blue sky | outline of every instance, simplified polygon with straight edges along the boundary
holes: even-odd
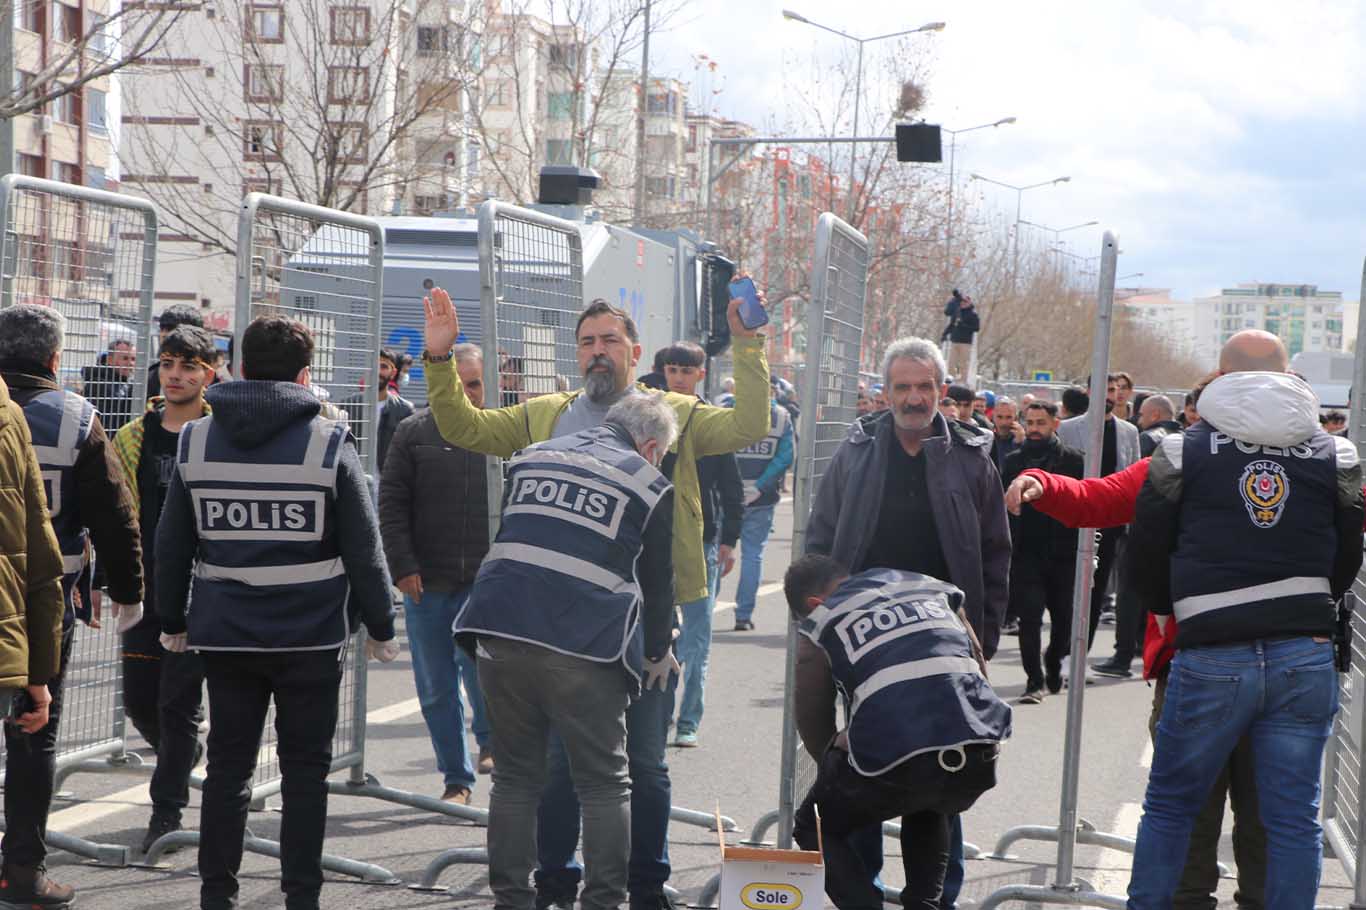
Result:
[[[790,88],[809,83],[813,60],[833,66],[852,51],[839,37],[781,19],[783,5],[822,23],[863,37],[945,20],[945,31],[913,40],[929,67],[927,119],[956,129],[1015,115],[1018,123],[960,137],[957,167],[1020,186],[1069,174],[1072,182],[1024,194],[1024,219],[1059,227],[1096,219],[1102,226],[1066,234],[1076,252],[1092,256],[1104,228],[1118,233],[1123,251],[1119,273],[1142,272],[1144,285],[1171,287],[1180,298],[1205,295],[1242,281],[1311,283],[1358,300],[1366,232],[1366,147],[1362,127],[1366,104],[1366,4],[1346,0],[1184,0],[1109,0],[1105,2],[968,0],[901,3],[861,0],[832,4],[800,0],[690,0],[678,24],[654,41],[652,70],[694,79],[693,55],[703,52],[719,63],[717,112],[779,129],[793,127],[801,115]],[[971,191],[1014,214],[1015,193],[978,184]],[[878,55],[893,51],[893,41],[880,50],[869,45],[865,79],[880,71]]]

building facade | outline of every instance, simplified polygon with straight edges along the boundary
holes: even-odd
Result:
[[[1344,302],[1342,292],[1320,290],[1316,285],[1302,284],[1241,283],[1214,296],[1194,299],[1195,329],[1201,356],[1213,359],[1225,342],[1237,332],[1247,329],[1259,329],[1280,336],[1292,356],[1302,352],[1344,351]]]

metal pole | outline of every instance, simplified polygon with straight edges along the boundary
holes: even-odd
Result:
[[[948,200],[948,216],[946,224],[945,254],[944,261],[944,278],[945,292],[951,291],[953,283],[951,250],[953,230],[953,214],[955,187],[956,131],[950,131],[951,141]]]
[[[1018,293],[1018,269],[1023,190],[1017,188],[1017,215],[1014,230],[1014,238],[1011,281],[1013,291]]]
[[[855,91],[852,134],[857,138],[859,131],[859,120],[862,83],[864,40],[855,39],[858,43],[858,56]],[[849,199],[849,214],[848,219],[851,224],[855,223],[856,200],[855,193],[855,183],[857,148],[857,139],[851,147]]]
[[[649,70],[649,49],[651,0],[646,0],[644,8],[644,29],[640,83],[640,104],[637,123],[636,175],[634,209],[634,220],[637,225],[643,225],[645,216],[646,196],[645,192],[646,126],[648,112],[649,90],[648,86]]]
[[[1074,855],[1077,838],[1079,771],[1081,752],[1086,663],[1089,632],[1089,613],[1096,544],[1094,529],[1081,529],[1076,569],[1071,653],[1059,822],[1058,857],[1055,889],[1075,888]],[[1103,238],[1090,386],[1092,405],[1088,411],[1087,432],[1088,441],[1085,472],[1087,478],[1098,477],[1102,458],[1105,412],[1103,405],[1107,388],[1115,278],[1117,271],[1117,240],[1110,231]]]
[[[4,65],[0,67],[0,99],[7,103],[12,102],[16,88],[14,80],[14,9],[9,9],[0,18],[0,61],[4,61]],[[14,116],[0,118],[0,175],[15,172]]]

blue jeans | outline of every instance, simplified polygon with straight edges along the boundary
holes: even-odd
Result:
[[[628,886],[631,899],[638,900],[660,895],[671,873],[667,840],[671,806],[671,784],[665,759],[668,727],[679,677],[671,674],[666,690],[652,689],[642,693],[627,709],[627,749],[631,787],[631,849]],[[583,868],[574,859],[579,837],[580,810],[568,769],[567,756],[558,738],[552,736],[547,769],[547,783],[538,812],[538,857],[534,876],[539,904],[555,901],[574,901]]]
[[[677,729],[679,733],[697,733],[704,711],[704,692],[711,640],[716,592],[719,586],[718,541],[713,541],[704,545],[708,572],[708,596],[682,605],[682,625],[677,647],[677,657],[684,666],[682,692],[678,714]]]
[[[1245,733],[1251,737],[1260,814],[1267,833],[1266,906],[1282,910],[1311,910],[1315,903],[1322,861],[1321,830],[1318,820],[1322,755],[1338,705],[1338,685],[1330,642],[1299,637],[1184,649],[1173,659],[1136,846],[1128,905],[1135,910],[1169,907],[1185,864],[1193,822],[1214,782]]]
[[[474,787],[475,775],[465,738],[465,714],[460,692],[462,680],[470,698],[473,732],[481,748],[489,742],[490,736],[483,699],[473,661],[455,642],[452,633],[453,621],[467,600],[469,588],[454,592],[424,591],[420,604],[405,596],[405,621],[417,691],[422,711],[434,749],[438,768],[446,786]]]
[[[965,863],[961,817],[955,814],[951,819],[949,846],[949,860],[944,882],[940,906],[942,910],[954,910],[965,880]],[[872,873],[876,886],[886,889],[879,876],[884,863],[882,826],[878,825],[862,829],[850,837],[849,841],[859,853],[865,866]]]
[[[740,540],[741,557],[740,573],[737,585],[736,621],[746,621],[751,619],[755,609],[757,592],[761,581],[763,551],[773,525],[775,505],[755,505],[746,507],[743,517]]]

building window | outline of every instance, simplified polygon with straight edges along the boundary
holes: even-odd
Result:
[[[244,124],[243,133],[243,160],[264,161],[279,161],[283,142],[283,124],[266,121],[249,121]]]
[[[13,0],[14,8],[14,24],[16,28],[32,32],[40,32],[42,28],[43,11],[44,5],[40,0]]]
[[[55,119],[63,123],[76,124],[80,123],[80,111],[79,96],[76,91],[67,90],[64,94],[57,97],[53,103],[53,112]],[[67,87],[58,85],[63,89]]]
[[[500,80],[494,82],[489,92],[488,101],[489,106],[505,106],[508,102],[507,83]]]
[[[17,156],[19,173],[32,177],[41,177],[45,176],[43,172],[43,157],[18,152]]]
[[[336,160],[346,163],[365,163],[367,159],[367,137],[364,124],[342,124],[336,136]]]
[[[677,114],[677,108],[678,94],[671,92],[649,94],[647,112],[653,114]]]
[[[55,41],[67,43],[77,43],[83,37],[81,26],[81,14],[79,8],[66,5],[59,0],[55,0],[52,4],[52,32],[51,36]]]
[[[83,184],[81,172],[79,165],[66,162],[55,162],[55,179],[65,183],[79,185]]]
[[[686,147],[687,151],[696,151],[697,147],[697,127],[693,125],[688,127],[687,143]]]
[[[449,35],[446,27],[436,26],[419,26],[417,30],[417,56],[436,56],[449,50]]]
[[[570,92],[553,92],[548,94],[548,117],[552,120],[567,120],[571,119],[574,102],[574,95]]]
[[[261,43],[284,43],[283,26],[284,11],[282,6],[274,5],[253,5],[248,9],[246,18],[247,32],[246,39]]]
[[[676,186],[676,179],[671,176],[668,177],[646,177],[646,192],[655,197],[674,198]]]
[[[370,42],[371,10],[367,7],[332,7],[330,12],[331,43],[335,45],[350,46],[364,46]]]
[[[546,163],[550,165],[567,165],[572,163],[572,140],[550,139],[546,141]]]
[[[87,124],[93,130],[104,134],[108,131],[107,118],[107,107],[106,92],[94,89],[86,89],[86,100]]]
[[[278,102],[284,100],[284,81],[285,67],[281,65],[247,64],[244,80],[246,99],[251,102]]]
[[[256,192],[272,195],[281,195],[282,183],[280,179],[258,178],[245,178],[242,187],[244,196],[249,193]]]
[[[328,68],[328,103],[333,104],[366,103],[370,100],[369,67],[332,66]]]
[[[549,61],[551,65],[557,65],[567,67],[574,67],[577,63],[579,55],[579,45],[570,43],[568,44],[553,44],[549,46]]]
[[[449,197],[445,194],[437,195],[416,195],[414,198],[414,206],[417,211],[421,213],[428,213],[443,210],[449,207]]]
[[[89,187],[102,190],[107,188],[107,179],[105,169],[92,165],[88,165],[86,169],[86,176],[85,185]]]

